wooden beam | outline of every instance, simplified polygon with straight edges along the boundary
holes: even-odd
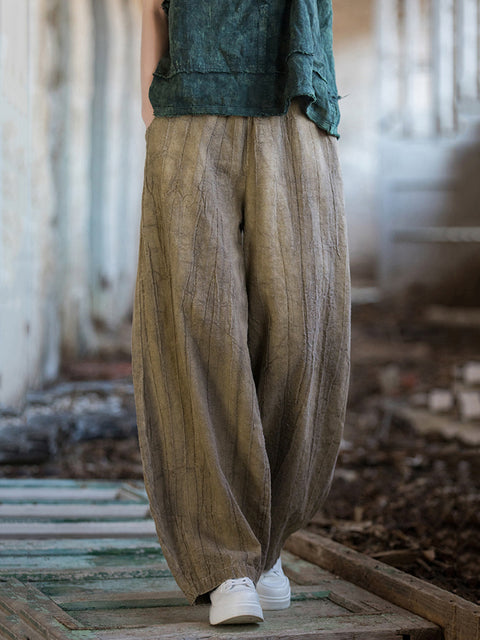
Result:
[[[378,561],[325,537],[302,530],[289,537],[285,545],[285,549],[347,580],[364,588],[389,601],[441,626],[444,632],[445,640],[480,640],[480,607],[460,597],[430,583],[410,575],[384,563]]]

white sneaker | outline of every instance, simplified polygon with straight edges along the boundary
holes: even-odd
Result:
[[[283,571],[281,563],[281,557],[279,557],[273,567],[268,571],[262,574],[256,586],[256,588],[262,608],[266,610],[276,610],[289,608],[291,599],[291,592],[289,580]]]
[[[253,582],[249,577],[234,579],[228,579],[210,593],[211,604],[209,614],[210,625],[225,624],[259,623],[264,620],[263,614],[258,595]]]

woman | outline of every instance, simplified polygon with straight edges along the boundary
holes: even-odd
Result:
[[[206,0],[200,5],[192,0],[144,0],[141,63],[143,119],[146,125],[146,155],[139,254],[132,332],[132,364],[139,438],[146,488],[159,540],[171,571],[190,604],[210,602],[210,624],[262,622],[263,610],[289,607],[290,585],[282,570],[280,553],[287,536],[306,525],[328,495],[343,430],[350,369],[350,277],[341,173],[337,153],[339,112],[332,47],[332,0]]]

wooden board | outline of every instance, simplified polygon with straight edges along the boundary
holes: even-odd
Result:
[[[18,640],[111,640],[230,639],[239,636],[246,639],[331,640],[441,640],[443,634],[438,626],[286,550],[282,554],[283,565],[292,585],[292,606],[284,611],[265,611],[265,622],[258,625],[211,626],[208,621],[208,605],[190,606],[171,575],[154,532],[153,522],[147,518],[139,520],[137,511],[128,511],[133,504],[147,509],[148,501],[143,487],[129,483],[58,481],[0,481],[0,493],[5,499],[0,506],[0,637]],[[12,525],[23,525],[19,538],[12,537]],[[79,527],[68,529],[68,537],[64,537],[61,524]],[[105,506],[105,517],[91,505]],[[15,496],[20,500],[26,512],[16,508]],[[71,522],[75,506],[79,507],[77,521]],[[39,525],[49,525],[51,529],[41,531],[39,536]],[[61,506],[64,510],[66,523],[61,521]],[[138,533],[140,523],[149,526]],[[28,503],[28,490],[34,498]],[[89,524],[93,534],[88,538]]]
[[[287,540],[286,548],[297,555],[326,569],[330,569],[350,582],[367,588],[372,592],[439,625],[442,629],[446,640],[480,640],[480,606],[432,584],[405,573],[398,569],[374,559],[324,537],[308,532],[302,531],[294,534]]]

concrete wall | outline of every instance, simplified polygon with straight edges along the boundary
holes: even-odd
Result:
[[[0,407],[21,408],[26,388],[34,388],[57,377],[61,355],[77,356],[97,350],[106,332],[113,332],[130,313],[136,269],[137,240],[144,156],[144,128],[140,115],[139,59],[140,47],[140,2],[129,0],[0,0]]]

